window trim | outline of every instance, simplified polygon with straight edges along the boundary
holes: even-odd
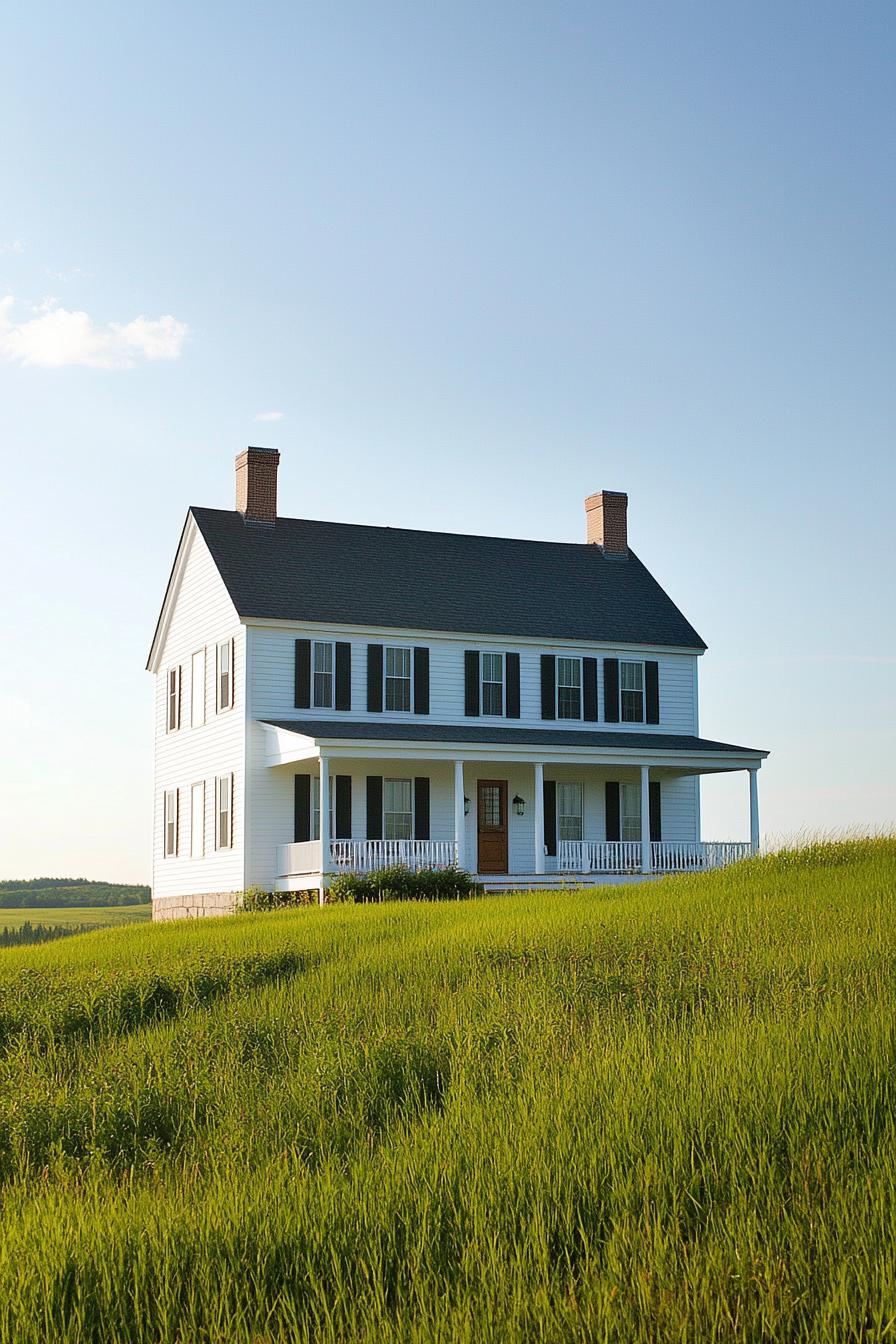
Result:
[[[181,728],[182,669],[180,664],[169,667],[166,676],[166,734],[177,731]],[[174,722],[172,722],[172,705],[174,709]],[[174,681],[175,690],[172,692],[172,677]]]
[[[335,709],[336,689],[336,641],[332,639],[317,639],[311,638],[310,676],[311,680],[310,692],[311,708],[318,709]],[[318,646],[330,648],[330,699],[328,704],[318,704],[316,697],[316,681],[315,654]]]
[[[555,655],[555,715],[557,721],[568,722],[583,722],[584,706],[584,655],[563,653]],[[560,710],[560,664],[563,660],[577,662],[579,667],[578,695],[579,699],[579,711],[577,716],[561,715]]]
[[[235,641],[232,636],[227,639],[218,641],[216,645],[216,713],[223,713],[233,708],[235,703],[234,684]],[[228,703],[222,703],[221,688],[221,650],[226,647],[229,649]]]
[[[507,672],[506,661],[506,653],[502,650],[485,649],[480,651],[479,658],[479,678],[480,716],[491,718],[506,718],[506,706],[507,702],[506,685]],[[487,656],[494,656],[501,659],[501,709],[499,713],[494,713],[485,709],[485,692],[484,661]],[[490,680],[488,685],[497,685],[498,682]]]
[[[191,785],[190,794],[191,815],[190,820],[190,857],[194,859],[200,859],[205,857],[205,780],[195,782]],[[201,800],[199,838],[199,851],[197,854],[194,843],[196,839],[196,817],[195,806],[197,789],[201,795]]]
[[[618,669],[619,723],[642,724],[646,723],[646,659],[619,658],[618,663]],[[625,702],[624,697],[627,692],[623,686],[623,668],[627,665],[641,667],[641,686],[640,690],[641,702],[641,718],[632,719],[625,716]],[[630,690],[627,694],[634,694]]]
[[[565,840],[571,840],[578,843],[584,840],[584,786],[582,781],[556,781],[556,814],[557,836],[558,842]],[[578,792],[579,809],[578,813],[561,812],[561,798],[563,791],[568,789],[574,789]],[[563,836],[561,821],[563,817],[576,817],[579,822],[580,835],[576,837]]]
[[[416,833],[415,789],[413,777],[407,778],[395,776],[384,777],[382,783],[382,832],[383,840],[390,840],[395,843],[404,840],[414,840]],[[409,785],[410,799],[410,807],[409,812],[411,824],[409,837],[387,837],[386,815],[387,817],[386,801],[387,783],[402,783]],[[409,814],[391,812],[393,816]]]
[[[383,645],[383,692],[382,696],[383,712],[401,714],[414,714],[414,645],[392,643]],[[408,682],[409,686],[408,709],[389,708],[387,704],[388,697],[387,688],[389,678],[388,669],[388,654],[390,650],[400,650],[408,654],[409,666],[409,675]],[[393,678],[393,680],[405,680],[405,678]]]
[[[163,790],[163,858],[178,858],[179,822],[179,792],[177,788]],[[170,803],[173,798],[173,844],[169,848],[169,829],[172,824],[172,815]]]
[[[234,829],[234,777],[232,772],[215,778],[215,851],[233,849]],[[222,810],[220,805],[222,784],[226,784],[228,791],[228,834],[226,842],[222,843],[221,838],[221,820]]]
[[[207,674],[207,650],[205,645],[191,654],[191,684],[190,725],[192,729],[205,725],[207,716],[206,712],[207,708],[206,702],[207,698],[206,678]],[[202,680],[201,717],[195,717],[196,703],[196,660],[201,657],[202,661]]]

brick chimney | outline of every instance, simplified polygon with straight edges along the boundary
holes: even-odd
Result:
[[[602,491],[591,495],[585,501],[587,533],[587,543],[600,545],[606,554],[628,555],[627,530],[627,510],[628,496],[625,492]]]
[[[236,510],[243,515],[244,521],[248,524],[274,526],[277,516],[277,473],[280,455],[278,450],[251,446],[236,457]]]

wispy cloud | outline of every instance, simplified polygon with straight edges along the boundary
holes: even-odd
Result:
[[[76,365],[116,370],[133,368],[139,360],[153,361],[178,359],[189,331],[187,324],[169,315],[150,320],[141,315],[127,323],[96,323],[85,311],[70,311],[60,306],[57,299],[49,299],[33,310],[35,316],[18,322],[13,319],[14,299],[9,296],[0,300],[0,357],[27,366],[54,368]]]
[[[284,419],[284,412],[275,410],[259,412],[255,416],[255,420],[259,422],[277,422]]]
[[[0,254],[14,253],[15,254],[23,254],[25,251],[25,244],[19,239],[9,242],[0,242]]]

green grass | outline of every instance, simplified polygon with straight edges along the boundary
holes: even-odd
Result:
[[[429,905],[335,907],[106,931],[0,957],[0,1340],[127,1341],[131,1344],[271,1344],[275,1341],[620,1341],[864,1341],[894,1338],[896,1309],[896,841],[879,839],[775,855],[713,874],[644,885]]]
[[[119,926],[123,924],[148,921],[151,916],[151,904],[114,907],[69,907],[0,908],[0,928],[16,929],[27,923],[49,926],[74,926],[91,925],[97,928]]]

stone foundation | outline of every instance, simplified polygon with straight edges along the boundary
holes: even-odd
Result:
[[[152,898],[152,920],[156,921],[226,915],[234,913],[238,892],[215,892],[192,895],[183,895]]]

